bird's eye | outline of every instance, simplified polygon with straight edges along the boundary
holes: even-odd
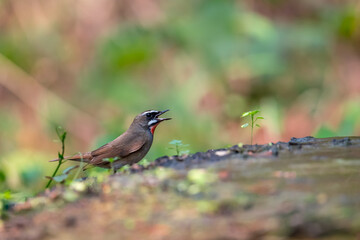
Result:
[[[151,117],[151,113],[147,113],[146,116],[146,117],[150,118],[148,117]]]

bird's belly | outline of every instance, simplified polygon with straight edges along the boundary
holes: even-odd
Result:
[[[129,157],[126,162],[129,164],[133,164],[138,162],[142,160],[146,155],[148,152],[150,148],[149,146],[147,149],[142,149],[142,151],[137,151],[133,153],[128,156]]]

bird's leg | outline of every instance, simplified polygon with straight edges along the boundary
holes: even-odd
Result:
[[[114,167],[113,170],[113,174],[116,174],[118,170],[122,168],[124,166],[120,166],[118,167]]]

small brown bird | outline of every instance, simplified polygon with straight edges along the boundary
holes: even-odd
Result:
[[[65,159],[75,161],[82,161],[91,165],[104,168],[113,168],[115,172],[124,165],[129,164],[137,163],[148,153],[153,141],[153,135],[156,128],[162,121],[172,119],[170,118],[157,118],[161,115],[170,110],[163,111],[149,110],[137,115],[130,126],[127,131],[112,141],[93,151],[79,154],[72,156],[65,157]],[[113,158],[114,161],[111,163],[106,159]],[[59,161],[59,159],[51,160],[52,161]]]

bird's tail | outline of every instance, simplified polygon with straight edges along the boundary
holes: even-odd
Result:
[[[64,160],[68,160],[82,162],[89,162],[91,157],[91,153],[89,152],[85,153],[80,153],[72,156],[68,156],[64,157]],[[48,162],[55,162],[61,160],[58,158],[56,159],[51,160]]]

